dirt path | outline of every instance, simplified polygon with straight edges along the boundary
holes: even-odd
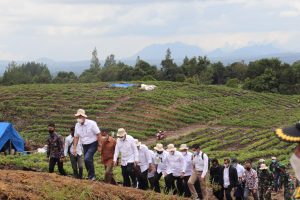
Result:
[[[209,123],[205,124],[195,124],[185,127],[177,129],[179,130],[165,131],[166,139],[179,139],[180,137],[188,135],[194,132],[200,130],[198,129],[203,129],[208,128],[217,130],[221,129],[232,128],[238,128],[246,130],[250,128],[244,127],[226,126],[212,124],[210,121]],[[142,142],[147,145],[151,145],[157,142],[155,134],[153,137],[149,137],[145,140]]]

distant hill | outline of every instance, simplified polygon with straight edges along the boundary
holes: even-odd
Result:
[[[284,62],[292,64],[294,62],[300,60],[300,52],[286,52],[279,49],[270,44],[257,45],[257,44],[244,47],[232,50],[229,50],[225,48],[219,48],[212,51],[205,51],[198,46],[175,42],[176,43],[157,44],[153,44],[146,47],[142,49],[133,55],[129,57],[120,59],[120,61],[132,66],[135,65],[138,56],[142,59],[148,62],[153,65],[160,67],[161,60],[165,58],[166,51],[169,47],[171,49],[172,57],[177,64],[181,64],[185,56],[191,57],[196,56],[207,56],[212,62],[221,61],[226,65],[234,62],[241,61],[248,62],[263,58],[278,58]],[[90,63],[90,59],[78,61],[55,61],[49,58],[41,58],[36,60],[36,62],[40,62],[45,64],[50,68],[51,73],[55,75],[59,71],[72,71],[77,74],[81,74],[85,69],[89,68]],[[2,62],[0,59],[0,74],[3,74],[9,61],[3,60]],[[26,61],[17,61],[17,63],[21,63]],[[101,64],[105,63],[102,59]]]

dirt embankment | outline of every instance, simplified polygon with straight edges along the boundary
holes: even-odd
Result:
[[[140,200],[144,199],[163,200],[175,200],[179,198],[173,196],[168,196],[152,193],[154,192],[143,191],[131,188],[127,188],[105,184],[100,182],[93,182],[86,180],[77,180],[69,177],[65,177],[54,174],[36,172],[12,170],[0,170],[0,200],[11,199],[15,200],[40,199],[75,199],[73,200],[82,199],[92,199],[109,200],[111,199],[116,200],[120,199],[129,200]]]

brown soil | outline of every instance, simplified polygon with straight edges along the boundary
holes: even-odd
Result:
[[[145,192],[137,189],[120,187],[121,186],[114,186],[95,181],[93,182],[86,180],[77,180],[69,177],[65,177],[54,174],[35,172],[12,170],[0,170],[0,199],[10,199],[14,200],[16,199],[21,200],[34,199],[100,199],[104,200],[117,199],[139,200],[144,199],[160,199],[162,200],[167,199],[174,200],[179,198],[175,196],[166,196],[150,192]]]

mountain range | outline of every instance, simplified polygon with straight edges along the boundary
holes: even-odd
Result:
[[[153,65],[160,67],[160,63],[162,59],[164,59],[168,47],[171,51],[171,55],[174,60],[177,64],[181,64],[185,56],[191,57],[196,56],[207,56],[210,60],[214,62],[221,61],[226,65],[234,62],[241,61],[248,62],[263,58],[270,58],[274,57],[278,58],[284,62],[288,63],[292,63],[296,61],[300,60],[300,52],[287,52],[283,51],[271,44],[266,44],[260,45],[256,44],[236,49],[226,48],[219,48],[212,51],[206,51],[195,45],[191,45],[178,42],[173,43],[159,44],[153,44],[144,48],[133,55],[119,60],[129,65],[134,65],[138,56],[143,60],[148,62]],[[52,73],[55,74],[59,71],[72,71],[79,74],[86,69],[89,68],[90,60],[70,61],[56,61],[49,58],[40,58],[33,61],[46,64]],[[10,61],[6,60],[0,60],[0,74],[3,74],[7,66]],[[28,62],[26,61],[15,61],[18,63]],[[104,62],[103,60],[99,61],[103,64]]]

